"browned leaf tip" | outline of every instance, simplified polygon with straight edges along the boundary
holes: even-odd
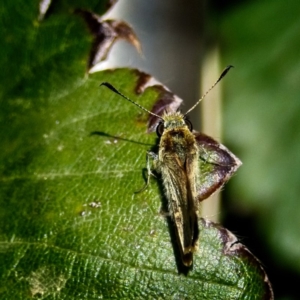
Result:
[[[149,74],[136,70],[136,74],[138,75],[138,79],[137,84],[135,90],[138,94],[142,93],[146,88],[150,87],[158,92],[158,96],[155,103],[150,111],[162,117],[163,111],[176,111],[182,103],[182,99],[173,94],[167,87],[162,84]],[[155,131],[157,125],[160,119],[152,115],[149,115],[148,122],[148,133]]]
[[[174,94],[168,90],[165,86],[161,85],[155,85],[153,88],[157,90],[159,93],[159,95],[151,111],[156,114],[160,116],[162,116],[164,112],[173,112],[177,111],[180,106],[182,102],[182,100]],[[154,132],[159,121],[159,119],[154,116],[150,115],[152,116],[149,116],[148,125],[148,132]]]
[[[242,164],[240,160],[228,149],[226,147],[205,134],[194,131],[194,135],[197,143],[199,147],[199,154],[201,161],[201,182],[200,186],[198,190],[198,200],[201,201],[207,198],[222,187],[233,175]]]
[[[139,40],[134,31],[130,25],[123,21],[115,20],[107,20],[106,22],[112,27],[117,35],[117,39],[123,39],[132,44],[141,55],[142,52],[141,45]]]
[[[274,300],[274,295],[271,283],[260,261],[248,250],[246,246],[239,242],[238,238],[234,234],[228,230],[219,225],[204,219],[200,219],[205,227],[208,228],[212,227],[218,229],[221,239],[223,243],[223,251],[224,255],[233,256],[237,256],[243,258],[247,265],[250,265],[256,269],[261,281],[263,282],[263,295],[258,299],[267,300]],[[254,292],[256,292],[256,284],[254,284],[258,282],[253,282]],[[248,288],[251,289],[251,286]]]
[[[120,39],[123,39],[130,43],[141,53],[141,46],[139,41],[132,28],[126,23],[122,21],[110,20],[104,20],[99,16],[88,11],[84,10],[76,10],[76,13],[82,16],[88,26],[89,29],[93,36],[93,42],[88,63],[88,70],[98,63],[106,59],[109,52],[115,42]]]

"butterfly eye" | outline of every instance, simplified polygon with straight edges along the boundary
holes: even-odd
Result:
[[[190,131],[192,132],[193,128],[193,126],[191,122],[192,121],[190,121],[187,119],[185,119],[185,123]]]
[[[156,132],[159,137],[163,134],[164,130],[164,123],[162,122],[160,122],[157,127],[156,130]]]

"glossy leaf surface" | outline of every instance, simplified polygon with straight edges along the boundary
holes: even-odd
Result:
[[[34,298],[51,299],[135,299],[148,298],[179,299],[192,297],[202,299],[268,299],[270,291],[259,263],[243,246],[237,246],[235,238],[225,230],[204,221],[200,222],[200,248],[195,257],[194,268],[186,276],[179,275],[174,254],[171,230],[166,218],[160,213],[163,200],[158,185],[153,181],[148,189],[139,195],[133,193],[144,184],[142,173],[145,162],[146,150],[156,143],[155,134],[146,134],[147,115],[107,90],[98,88],[101,81],[108,81],[120,88],[124,93],[150,110],[158,96],[157,89],[147,89],[140,97],[135,92],[139,77],[138,71],[125,69],[103,72],[87,76],[86,71],[92,39],[84,22],[79,16],[63,9],[53,9],[42,21],[38,22],[38,5],[34,2],[22,6],[5,4],[1,12],[2,31],[4,44],[0,64],[8,72],[1,79],[1,131],[0,136],[2,143],[1,161],[0,214],[0,299],[30,299]],[[11,27],[8,20],[17,20]]]

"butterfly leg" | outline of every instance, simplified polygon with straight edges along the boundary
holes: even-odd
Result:
[[[156,177],[153,173],[151,169],[151,159],[153,164],[155,168],[156,164],[157,159],[158,161],[158,155],[156,153],[149,151],[147,151],[147,155],[146,159],[147,163],[146,168],[147,166],[147,180],[145,185],[139,190],[135,193],[139,193],[145,190],[148,186],[150,182],[150,178],[152,174],[153,177]]]

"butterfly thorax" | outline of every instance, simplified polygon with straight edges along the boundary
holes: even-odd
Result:
[[[160,142],[160,156],[165,155],[175,155],[184,163],[187,155],[194,155],[198,153],[198,149],[194,134],[189,129],[185,122],[184,116],[180,112],[169,114],[163,115],[164,123],[164,130]]]

